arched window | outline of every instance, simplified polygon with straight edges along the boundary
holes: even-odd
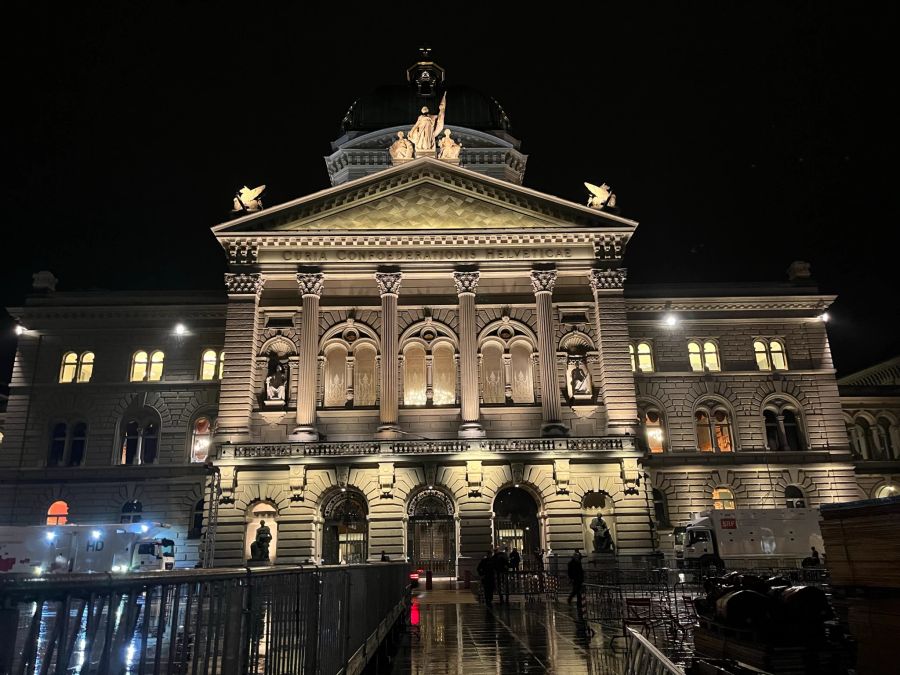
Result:
[[[652,491],[653,498],[654,514],[658,527],[662,527],[666,528],[671,526],[668,511],[666,498],[664,494],[661,490],[654,488]]]
[[[146,379],[148,367],[148,356],[147,352],[141,350],[136,352],[133,356],[130,378],[130,381],[135,382],[145,381]]]
[[[781,444],[780,437],[780,429],[776,413],[771,410],[765,410],[763,414],[764,416],[764,423],[766,435],[766,445],[768,449],[776,450],[780,448]]]
[[[146,381],[161,381],[163,373],[164,353],[158,349],[150,355],[150,363]]]
[[[76,381],[80,383],[85,383],[89,382],[92,376],[94,361],[94,353],[89,351],[81,354],[78,365]]]
[[[217,375],[219,380],[223,380],[224,373],[225,353],[223,350],[219,355],[218,370]]]
[[[698,447],[701,451],[708,451],[731,452],[734,448],[734,444],[731,419],[729,411],[722,405],[714,401],[708,401],[695,411],[695,425]]]
[[[641,373],[650,373],[654,371],[653,358],[651,346],[648,342],[639,342],[637,345],[637,366]]]
[[[155,410],[148,408],[144,408],[137,414],[126,417],[122,426],[120,463],[124,465],[138,465],[155,463],[157,459],[159,443],[159,417]]]
[[[63,357],[60,371],[59,382],[62,383],[70,383],[75,381],[77,370],[78,357],[76,353],[72,352],[67,352]]]
[[[777,370],[787,370],[787,364],[784,346],[780,340],[756,339],[753,344],[756,361],[759,369],[765,371],[774,369]]]
[[[192,430],[191,451],[191,462],[198,463],[202,463],[208,459],[214,428],[214,419],[209,416],[201,416],[194,421]]]
[[[805,497],[802,491],[798,486],[790,485],[785,488],[784,498],[785,496],[785,504],[786,508],[806,508],[806,502]]]
[[[347,403],[347,350],[342,344],[333,344],[327,347],[325,357],[324,390],[324,406],[329,407],[344,407]]]
[[[646,441],[648,448],[651,453],[661,453],[665,451],[665,432],[663,414],[656,408],[651,407],[649,408],[640,410],[640,413]]]
[[[763,412],[766,442],[767,450],[789,450],[796,451],[806,449],[797,413],[792,404],[779,400],[773,400],[768,403]]]
[[[83,462],[86,449],[88,431],[87,424],[83,422],[78,422],[73,426],[69,444],[69,452],[67,466],[80,466]]]
[[[855,420],[854,427],[854,433],[853,433],[860,456],[865,459],[874,459],[876,452],[871,426],[867,420],[863,417],[859,417]]]
[[[721,371],[718,348],[715,342],[707,340],[703,344],[703,350],[704,364],[707,370],[714,372]]]
[[[534,394],[532,348],[530,344],[523,340],[517,340],[510,346],[511,384],[513,402],[519,404],[532,404],[535,399]],[[550,386],[556,386],[555,382]]]
[[[900,495],[900,488],[894,485],[884,485],[879,488],[876,492],[876,499],[885,499],[893,497]]]
[[[456,401],[456,368],[454,356],[455,352],[452,345],[444,341],[435,345],[432,350],[433,360],[432,366],[433,370],[433,405],[454,405]]]
[[[52,503],[47,512],[46,525],[64,525],[68,523],[69,507],[66,501],[59,500]]]
[[[219,356],[215,350],[208,349],[202,352],[200,379],[203,381],[211,381],[217,379],[221,379],[221,361]]]
[[[736,508],[734,494],[730,488],[719,487],[712,490],[713,508],[719,510],[732,510]]]
[[[893,426],[890,420],[884,416],[877,419],[874,431],[876,432],[881,459],[888,460],[897,459],[897,452],[893,430]]]
[[[136,500],[132,500],[124,504],[121,510],[120,523],[137,523],[142,521],[142,503]]]
[[[63,465],[65,456],[68,436],[68,424],[61,422],[54,425],[51,432],[51,438],[50,447],[48,455],[48,466],[59,466]]]
[[[374,406],[376,402],[376,349],[367,343],[354,348],[355,357],[354,378],[354,406]]]
[[[205,504],[204,500],[200,499],[195,505],[192,513],[191,522],[187,537],[189,539],[200,539],[202,535],[204,518]]]
[[[721,371],[718,347],[714,341],[710,340],[701,341],[697,340],[691,340],[688,344],[688,352],[691,369],[696,372],[710,371],[711,372],[716,372]]]
[[[703,372],[704,368],[702,349],[700,343],[695,341],[690,341],[688,344],[688,350],[690,365],[693,372]]]
[[[482,399],[485,404],[505,404],[505,381],[503,369],[503,347],[499,342],[489,341],[482,346],[481,353]]]
[[[416,341],[407,345],[403,352],[403,368],[404,378],[403,382],[404,404],[411,406],[421,406],[427,403],[426,388],[426,357],[425,348]]]

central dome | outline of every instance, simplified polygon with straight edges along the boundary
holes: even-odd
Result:
[[[509,119],[497,101],[477,90],[463,85],[443,87],[430,94],[420,94],[415,85],[405,85],[384,85],[359,98],[353,103],[342,121],[343,132],[368,132],[408,123],[412,124],[417,118],[423,106],[427,106],[432,114],[436,114],[441,94],[447,93],[446,126],[464,127],[481,131],[509,131]]]

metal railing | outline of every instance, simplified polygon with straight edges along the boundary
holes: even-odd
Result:
[[[597,453],[635,451],[636,447],[633,437],[608,436],[604,437],[548,439],[544,438],[524,439],[421,440],[332,442],[322,443],[301,443],[297,442],[258,444],[223,444],[218,447],[219,459],[245,458],[272,458],[338,456],[415,454],[455,454],[471,452],[498,453]]]
[[[685,671],[671,661],[646,638],[631,628],[626,628],[627,652],[625,671],[625,675],[685,675]]]
[[[315,568],[291,567],[197,570],[116,575],[85,574],[0,581],[0,673],[20,675],[108,674],[139,673],[194,675],[210,673],[268,675],[287,673],[324,674],[359,674],[408,602],[408,565],[387,563],[381,564]]]

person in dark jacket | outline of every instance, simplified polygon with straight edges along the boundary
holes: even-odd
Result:
[[[492,556],[492,552],[488,550],[479,563],[476,570],[480,578],[484,595],[485,604],[489,606],[492,604],[495,587],[495,579],[494,566]]]
[[[581,561],[581,556],[580,551],[576,548],[568,564],[567,570],[568,576],[572,586],[572,590],[568,597],[568,602],[571,603],[573,598],[580,598],[584,581],[584,570]]]
[[[509,598],[509,592],[507,574],[509,563],[509,559],[505,550],[497,548],[492,559],[496,582],[496,585],[500,603],[504,603],[504,594],[505,600],[508,604]]]
[[[521,557],[517,549],[514,548],[512,552],[509,557],[509,565],[510,569],[514,571],[518,571],[521,561]]]

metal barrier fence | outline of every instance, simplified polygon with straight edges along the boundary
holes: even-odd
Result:
[[[626,634],[627,644],[627,654],[625,668],[625,675],[685,675],[685,671],[671,661],[645,637],[628,627]]]
[[[387,563],[381,564],[313,568],[295,567],[196,570],[119,575],[88,574],[0,581],[0,673],[20,675],[154,673],[193,675],[210,673],[267,675],[294,673],[330,675],[360,673],[408,601],[408,565]]]
[[[523,597],[526,601],[537,600],[544,600],[555,601],[559,590],[559,578],[555,575],[537,570],[514,570],[503,573],[497,574],[495,578],[494,595],[498,600],[512,596]],[[473,591],[480,602],[484,602],[485,598],[482,580],[472,585]]]

